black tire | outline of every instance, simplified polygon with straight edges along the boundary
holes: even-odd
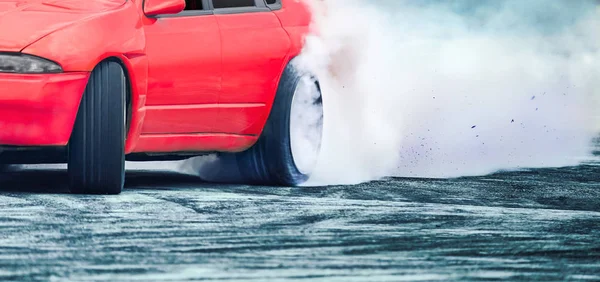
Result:
[[[272,109],[262,133],[256,144],[248,150],[237,153],[225,153],[219,154],[218,158],[209,163],[196,168],[201,178],[209,181],[218,182],[281,186],[297,186],[308,180],[310,173],[305,173],[299,170],[295,163],[294,156],[292,152],[290,126],[292,103],[296,89],[299,84],[300,80],[309,76],[318,95],[312,104],[319,109],[321,114],[319,128],[322,134],[323,107],[319,84],[312,76],[297,71],[291,62],[285,69],[280,81]]]
[[[124,147],[125,143],[125,120],[126,79],[123,69],[119,63],[112,61],[103,61],[93,70],[82,98],[68,147],[68,172],[70,180],[70,192],[81,194],[119,194],[122,190],[124,185],[125,163]]]

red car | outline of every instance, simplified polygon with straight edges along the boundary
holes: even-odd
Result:
[[[294,67],[294,60],[300,53],[310,20],[310,10],[298,0],[0,0],[0,160],[4,163],[68,163],[70,190],[74,193],[119,194],[124,186],[125,160],[136,161],[178,159],[209,153],[218,153],[227,161],[225,169],[239,171],[239,180],[251,184],[274,185],[297,185],[307,180],[314,165],[322,134],[322,102],[318,81],[315,77]],[[293,123],[307,124],[307,117],[302,117],[307,105],[317,109],[321,116],[303,130]],[[313,132],[311,150],[301,149],[308,130]]]

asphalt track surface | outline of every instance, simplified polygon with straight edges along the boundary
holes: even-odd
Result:
[[[0,174],[0,281],[183,281],[188,280],[249,281],[369,281],[508,280],[515,281],[600,280],[600,167],[597,163],[582,166],[497,173],[489,176],[443,180],[421,179],[391,179],[353,186],[309,188],[282,188],[207,184],[194,177],[167,171],[129,171],[124,192],[117,196],[80,196],[67,194],[65,170],[59,169],[19,168]]]

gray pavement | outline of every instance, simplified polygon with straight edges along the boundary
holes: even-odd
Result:
[[[276,188],[209,184],[187,175],[171,172],[137,170],[128,172],[126,190],[119,196],[83,196],[66,194],[66,171],[59,169],[14,169],[0,175],[0,281],[156,281],[215,280],[224,281],[411,281],[460,280],[600,280],[600,165],[590,164],[574,167],[499,173],[489,176],[444,180],[422,179],[390,179],[360,185],[307,188]]]

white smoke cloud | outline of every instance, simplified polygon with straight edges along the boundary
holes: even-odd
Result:
[[[590,141],[598,131],[600,123],[596,120],[600,90],[600,13],[594,1],[511,1],[416,1],[308,0],[315,14],[314,26],[319,32],[308,37],[300,65],[313,71],[320,77],[325,108],[325,133],[318,168],[308,185],[349,184],[377,179],[385,176],[448,177],[486,174],[502,169],[574,165],[590,154]]]

